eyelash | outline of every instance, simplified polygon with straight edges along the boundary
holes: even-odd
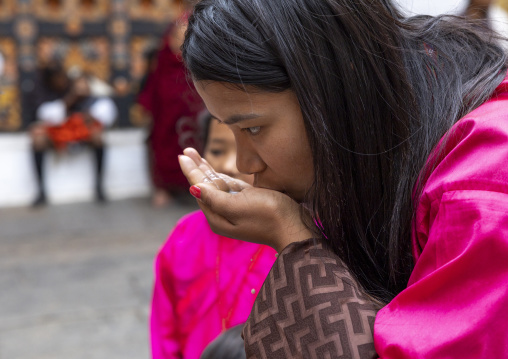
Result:
[[[248,132],[250,135],[254,136],[259,134],[260,132],[261,127],[259,126],[254,126],[256,127],[252,127],[244,128],[243,130]],[[253,132],[253,129],[257,130],[255,131],[257,132]]]

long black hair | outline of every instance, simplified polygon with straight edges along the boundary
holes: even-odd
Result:
[[[411,225],[418,194],[422,186],[419,179],[424,178],[426,160],[435,144],[457,120],[484,102],[506,75],[506,56],[490,32],[473,27],[461,18],[449,16],[404,18],[388,0],[202,0],[196,6],[190,20],[183,48],[183,58],[194,80],[226,82],[241,88],[245,85],[272,92],[294,91],[300,104],[313,156],[315,182],[307,195],[306,203],[322,227],[323,239],[345,262],[367,292],[380,300],[388,302],[405,287],[414,264],[411,253]]]

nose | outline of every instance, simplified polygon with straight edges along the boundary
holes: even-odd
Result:
[[[241,143],[237,141],[236,167],[240,173],[247,174],[255,174],[263,171],[267,166],[259,155],[249,144]]]

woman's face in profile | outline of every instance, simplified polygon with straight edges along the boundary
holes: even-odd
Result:
[[[216,171],[252,184],[253,180],[253,176],[240,173],[236,166],[236,147],[235,138],[232,132],[227,125],[221,123],[215,119],[211,119],[208,132],[208,138],[204,152],[204,157],[208,162]]]
[[[313,167],[312,156],[298,100],[292,91],[287,91],[280,93],[272,93],[253,90],[249,92],[218,82],[203,82],[195,82],[197,90],[203,99],[212,116],[228,126],[232,131],[235,137],[237,152],[236,166],[241,173],[254,175],[254,186],[275,190],[285,193],[300,202],[313,182]]]

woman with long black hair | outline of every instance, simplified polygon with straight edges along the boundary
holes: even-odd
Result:
[[[182,55],[198,91],[212,115],[232,128],[237,142],[239,171],[255,174],[254,188],[218,175],[190,149],[179,161],[213,230],[227,236],[272,245],[280,254],[256,301],[244,331],[248,357],[276,357],[373,356],[370,326],[374,325],[374,345],[381,358],[424,357],[490,358],[507,356],[508,337],[502,328],[508,316],[506,281],[508,277],[508,117],[507,58],[493,34],[456,17],[404,17],[386,0],[201,0],[190,18]]]

